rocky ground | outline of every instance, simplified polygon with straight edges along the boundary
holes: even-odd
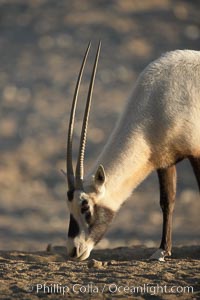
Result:
[[[41,282],[66,284],[71,289],[67,297],[82,297],[72,292],[73,283],[87,284],[93,281],[99,288],[110,283],[134,285],[139,284],[194,285],[195,292],[193,296],[197,298],[199,255],[199,215],[200,203],[195,180],[188,162],[180,163],[178,167],[178,187],[176,209],[174,214],[173,233],[174,245],[183,247],[174,249],[174,257],[163,264],[147,262],[146,258],[159,244],[160,239],[162,218],[159,206],[159,195],[156,175],[152,174],[134,193],[120,211],[108,233],[101,241],[93,255],[95,259],[108,262],[88,268],[88,262],[72,262],[61,256],[37,251],[44,251],[48,243],[56,245],[65,245],[69,216],[65,200],[66,196],[66,183],[59,170],[65,167],[65,154],[67,122],[76,79],[82,57],[89,40],[93,43],[81,90],[80,102],[78,107],[74,149],[76,158],[82,116],[88,85],[92,63],[98,40],[102,39],[102,48],[94,92],[93,103],[90,120],[86,161],[86,171],[90,167],[98,155],[110,134],[138,75],[148,63],[166,51],[185,48],[200,50],[200,6],[198,1],[141,0],[97,0],[93,1],[85,0],[61,1],[49,0],[0,0],[0,7],[0,192],[0,218],[1,280],[0,294],[2,299],[20,298],[31,299],[48,296],[42,293],[36,294],[35,286]],[[106,285],[106,293],[98,293],[98,297],[112,297]],[[139,299],[150,299],[150,293],[136,295]],[[108,252],[105,248],[114,248],[124,246],[131,248],[116,249]],[[27,286],[33,285],[33,292],[26,293]],[[54,299],[61,296],[49,294],[48,297]],[[119,298],[130,294],[118,293]],[[188,300],[187,294],[179,296]],[[168,299],[168,295],[162,294],[163,299]],[[91,296],[86,292],[86,298]]]
[[[165,263],[155,262],[149,261],[148,258],[155,249],[150,248],[138,247],[123,248],[96,250],[88,261],[83,262],[79,262],[68,260],[64,254],[51,254],[47,252],[25,252],[9,251],[0,253],[1,273],[1,299],[36,299],[40,298],[51,299],[67,299],[71,298],[80,299],[109,299],[117,298],[152,299],[199,299],[200,295],[200,283],[199,279],[200,271],[199,264],[200,254],[200,247],[182,247],[174,249],[174,254],[172,259],[167,259]]]

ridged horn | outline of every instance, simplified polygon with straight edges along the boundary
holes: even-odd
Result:
[[[87,97],[86,106],[84,114],[83,122],[82,127],[80,143],[78,161],[77,159],[76,174],[76,179],[75,183],[77,189],[81,189],[83,188],[84,168],[84,163],[85,151],[87,135],[88,123],[89,116],[91,104],[93,90],[96,72],[97,70],[98,61],[101,47],[101,41],[99,41],[99,43],[95,59],[91,78]]]
[[[67,145],[66,162],[66,168],[67,172],[66,177],[67,175],[68,186],[69,190],[73,190],[75,187],[75,183],[73,167],[72,150],[72,144],[74,127],[74,123],[76,108],[79,90],[83,72],[87,58],[91,44],[91,42],[90,41],[86,50],[82,63],[79,73],[76,85],[72,103],[70,117],[68,131]]]

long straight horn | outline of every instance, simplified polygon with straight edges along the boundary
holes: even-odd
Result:
[[[67,176],[68,184],[69,189],[72,190],[75,188],[74,175],[73,167],[72,152],[72,143],[73,135],[74,123],[76,107],[78,96],[81,80],[84,68],[89,51],[91,44],[92,43],[89,43],[84,56],[81,67],[79,73],[76,85],[73,99],[70,116],[68,133],[67,144],[66,163]]]
[[[93,90],[95,77],[97,68],[100,51],[101,46],[101,42],[100,40],[98,47],[96,55],[94,64],[91,78],[88,93],[86,105],[83,122],[81,135],[79,153],[76,170],[76,188],[78,189],[82,189],[83,185],[84,171],[84,163],[85,151],[87,135],[88,122],[90,110],[91,103]]]

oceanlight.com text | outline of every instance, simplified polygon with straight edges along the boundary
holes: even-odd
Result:
[[[44,283],[40,284],[39,283],[34,285],[27,287],[27,291],[32,293],[41,294],[59,294],[63,295],[70,294],[102,294],[106,293],[113,294],[129,295],[146,294],[152,295],[167,294],[193,294],[194,290],[193,286],[182,286],[156,285],[146,284],[135,286],[137,285],[124,285],[113,283],[109,284],[99,285],[94,283],[90,283],[83,285],[78,283],[71,285],[66,285],[57,283],[53,284]]]

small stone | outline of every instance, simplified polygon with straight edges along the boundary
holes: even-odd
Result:
[[[101,268],[102,266],[102,262],[100,261],[94,260],[96,259],[91,259],[88,263],[88,268]]]
[[[115,263],[115,261],[113,260],[109,261],[107,263],[108,266],[116,264]]]
[[[170,273],[171,272],[166,272],[166,273],[162,275],[162,279],[166,281],[170,281],[174,280],[174,276],[175,278],[174,274]]]

